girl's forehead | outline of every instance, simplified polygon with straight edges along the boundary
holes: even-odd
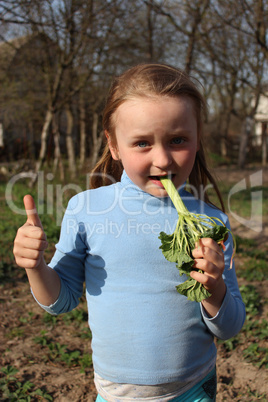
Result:
[[[175,96],[159,95],[152,95],[150,96],[138,96],[129,98],[123,101],[120,105],[116,110],[115,113],[119,110],[123,109],[126,107],[133,107],[138,106],[138,107],[142,104],[164,104],[168,102],[184,101],[183,102],[184,104],[187,103],[192,106],[194,105],[194,101],[190,96],[186,95]],[[178,104],[182,102],[177,102]]]
[[[155,106],[160,109],[162,108],[168,108],[168,105],[177,106],[178,110],[183,108],[186,111],[195,113],[195,104],[194,100],[190,97],[186,95],[176,96],[172,96],[155,95],[151,96],[145,96],[141,97],[141,96],[134,97],[127,99],[123,102],[122,101],[121,105],[115,110],[113,118],[115,124],[118,118],[127,113],[135,112],[135,110],[145,107],[147,111]]]

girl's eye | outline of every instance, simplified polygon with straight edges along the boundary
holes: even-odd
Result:
[[[171,142],[176,145],[179,145],[183,143],[184,141],[184,139],[180,137],[176,137],[178,138],[174,138]]]
[[[144,148],[149,144],[145,141],[141,141],[136,145],[141,148]]]

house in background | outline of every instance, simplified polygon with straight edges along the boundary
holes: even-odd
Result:
[[[261,95],[256,113],[254,117],[255,123],[255,135],[253,145],[256,146],[260,146],[263,144],[263,140],[267,137],[268,113],[268,91],[264,94],[266,95]]]
[[[254,140],[252,145],[254,146],[261,147],[262,153],[262,165],[266,167],[267,161],[267,146],[268,132],[267,134],[268,128],[268,90],[266,90],[264,94],[260,96],[258,107],[254,116],[255,124],[255,135]]]

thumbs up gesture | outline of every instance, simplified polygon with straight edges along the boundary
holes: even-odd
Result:
[[[38,267],[40,263],[44,261],[44,251],[48,245],[45,233],[43,229],[42,224],[37,212],[34,201],[31,195],[26,195],[24,198],[24,204],[27,216],[26,222],[23,226],[18,229],[17,234],[14,241],[14,246],[13,251],[15,258],[17,264],[22,267],[28,269],[33,269]]]

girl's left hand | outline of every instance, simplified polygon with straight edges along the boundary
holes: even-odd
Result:
[[[213,240],[209,238],[201,238],[196,248],[191,252],[195,260],[194,265],[195,269],[200,269],[204,272],[202,273],[195,271],[190,272],[191,277],[199,282],[211,293],[211,297],[202,301],[202,303],[209,315],[214,316],[218,311],[224,298],[226,291],[226,286],[222,277],[225,265],[224,260],[224,255],[221,247]]]

